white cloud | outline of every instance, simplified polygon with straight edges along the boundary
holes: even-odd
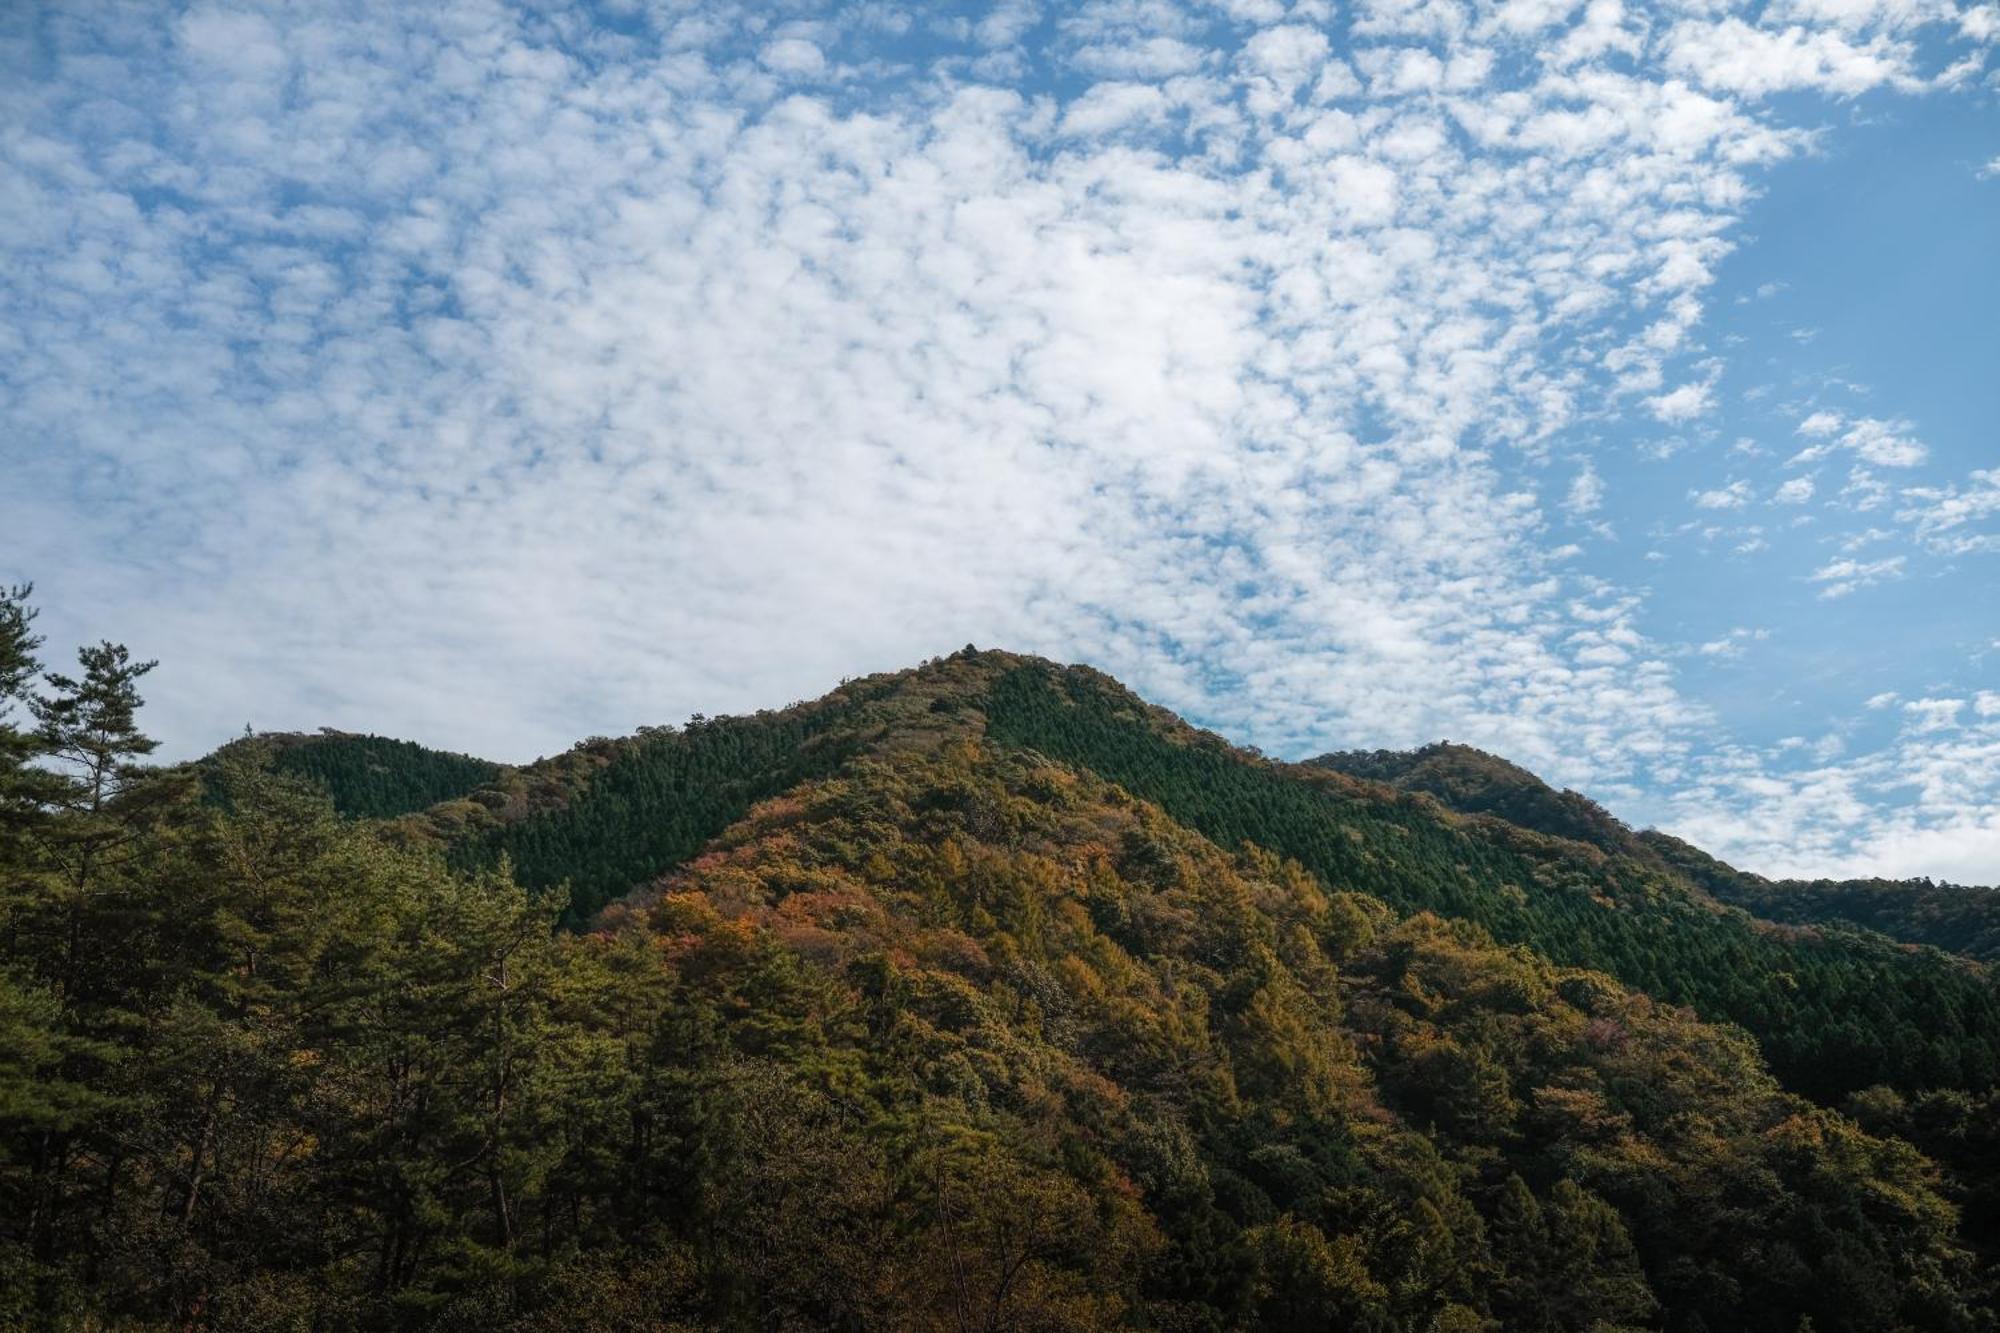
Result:
[[[1254,35],[1243,45],[1243,58],[1249,68],[1272,81],[1280,92],[1287,95],[1314,76],[1329,53],[1331,45],[1325,34],[1316,28],[1294,24],[1265,28]]]
[[[1772,498],[1776,503],[1794,505],[1806,503],[1812,498],[1815,488],[1813,480],[1808,477],[1796,477],[1788,480],[1780,485],[1775,491]]]
[[[1910,488],[1902,493],[1905,506],[1896,517],[1911,525],[1916,539],[1927,547],[1949,555],[2000,552],[2000,490],[2000,468],[1973,471],[1965,483],[1934,487]]]
[[[1958,719],[1965,706],[1965,700],[1952,698],[1927,698],[1905,702],[1903,708],[1913,730],[1922,733],[1952,729],[1958,726]]]
[[[1717,21],[1687,21],[1676,26],[1666,38],[1666,66],[1705,87],[1760,97],[1789,90],[1810,89],[1841,96],[1853,96],[1884,85],[1915,91],[1923,82],[1914,72],[1914,52],[1907,42],[1879,34],[1859,46],[1836,30],[1793,25],[1776,30],[1755,27],[1734,16]]]
[[[1691,491],[1688,496],[1699,508],[1715,510],[1740,508],[1748,504],[1753,495],[1748,481],[1737,480],[1724,487],[1703,491]]]
[[[1669,424],[1682,424],[1696,419],[1709,413],[1714,405],[1709,384],[1690,382],[1665,393],[1647,399],[1647,405],[1656,419]]]
[[[1847,481],[1839,493],[1841,502],[1856,512],[1868,512],[1881,509],[1889,503],[1892,495],[1891,487],[1865,467],[1856,466],[1850,469]],[[1867,534],[1873,534],[1879,530],[1867,529]]]
[[[761,63],[775,72],[806,77],[817,75],[824,70],[826,62],[820,47],[808,40],[796,37],[787,37],[772,42],[765,46],[760,54]]]
[[[1969,723],[1960,716],[1963,701],[1939,697],[1909,702],[1898,734],[1879,747],[1842,760],[1836,752],[1793,767],[1746,750],[1724,752],[1702,766],[1689,788],[1677,797],[1665,826],[1738,864],[1758,865],[1767,874],[1798,877],[1931,876],[1959,883],[1991,883],[2000,857],[2000,807],[1994,774],[2000,763],[2000,719],[1977,712]],[[1896,701],[1891,695],[1868,701],[1879,710]]]
[[[1526,36],[1541,32],[1568,19],[1576,10],[1579,0],[1503,0],[1492,11],[1490,21],[1495,28],[1514,36]]]
[[[1019,42],[1041,21],[1040,7],[1031,0],[997,0],[975,29],[974,37],[979,45],[989,48],[1007,47]]]
[[[1708,289],[1766,164],[1806,149],[1811,135],[1741,96],[1797,83],[1810,55],[1818,87],[1847,91],[1852,53],[1899,68],[1914,58],[1841,10],[1786,19],[1777,72],[1676,64],[1734,30],[1691,9],[1650,49],[1653,17],[1615,1],[1515,1],[1481,16],[1439,1],[1364,0],[1338,28],[1325,6],[1239,5],[1251,33],[1172,5],[996,6],[974,21],[916,14],[876,51],[863,25],[774,24],[760,6],[635,9],[626,34],[470,0],[446,9],[368,6],[306,17],[281,5],[76,11],[29,74],[0,82],[0,440],[4,558],[41,581],[56,639],[118,634],[160,658],[154,723],[183,756],[254,724],[363,726],[513,759],[645,722],[768,705],[972,640],[1097,662],[1167,703],[1277,751],[1468,737],[1574,785],[1638,790],[1715,740],[1712,719],[1680,690],[1633,594],[1578,570],[1505,460],[1573,457],[1593,422],[1635,402],[1676,427],[1710,413],[1718,364],[1692,367]],[[1941,544],[1979,531],[1982,494],[1972,484],[1877,501]],[[1920,449],[1904,422],[1838,423],[1824,437],[1880,468]],[[1579,517],[1604,505],[1604,481],[1585,459],[1555,502]],[[1902,573],[1895,559],[1826,565],[1825,595]],[[1530,33],[1547,57],[1518,72],[1496,51]],[[1095,82],[1058,94],[1019,72],[1044,66]]]
[[[1922,463],[1930,456],[1927,447],[1912,436],[1914,425],[1907,421],[1870,418],[1847,419],[1832,411],[1819,411],[1800,422],[1797,433],[1820,441],[1797,452],[1788,462],[1795,465],[1818,461],[1841,449],[1849,450],[1867,463],[1885,467],[1908,468]]]
[[[1571,481],[1564,502],[1564,508],[1574,516],[1582,516],[1597,511],[1602,505],[1606,490],[1601,477],[1587,460]]]
[[[1858,561],[1850,557],[1844,557],[1821,567],[1808,576],[1811,581],[1824,585],[1818,594],[1825,599],[1837,599],[1862,588],[1901,577],[1907,559],[1902,555],[1871,561]]]
[[[1886,467],[1911,467],[1923,462],[1929,454],[1926,447],[1907,434],[1912,428],[1909,422],[1863,419],[1853,423],[1841,438],[1842,444],[1853,451],[1866,462]]]
[[[1169,36],[1155,35],[1135,41],[1093,43],[1079,48],[1072,63],[1095,74],[1121,79],[1160,79],[1175,75],[1192,73],[1201,68],[1210,57],[1203,49]]]
[[[231,10],[207,4],[191,7],[176,24],[175,35],[179,48],[199,64],[234,78],[265,81],[283,71],[291,63],[274,24],[261,14]]]
[[[1777,0],[1762,13],[1761,20],[1765,25],[1799,23],[1826,25],[1851,33],[1877,29],[1900,31],[1929,24],[1956,20],[1958,8],[1949,0]]]
[[[1171,112],[1171,103],[1165,94],[1151,84],[1113,81],[1094,85],[1065,111],[1061,127],[1063,134],[1075,137],[1097,136],[1132,127],[1142,127],[1159,123]]]
[[[1746,645],[1768,639],[1771,633],[1766,629],[1736,628],[1720,638],[1702,643],[1696,649],[1701,656],[1728,661],[1744,656]]]

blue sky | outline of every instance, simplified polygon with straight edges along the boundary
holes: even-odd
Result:
[[[0,577],[36,580],[55,643],[115,636],[160,659],[149,720],[174,756],[195,755],[245,726],[369,728],[515,761],[635,725],[777,704],[973,641],[1091,662],[1223,733],[1285,756],[1449,738],[1483,745],[1758,871],[2000,879],[2000,246],[2000,7],[1961,0],[1579,0],[1100,0],[1060,6],[686,3],[583,6],[252,4],[9,7],[0,34]]]

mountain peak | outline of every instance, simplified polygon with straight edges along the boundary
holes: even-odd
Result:
[[[1589,844],[1611,853],[1651,859],[1651,854],[1633,831],[1592,800],[1573,790],[1557,790],[1523,767],[1472,746],[1441,740],[1410,751],[1381,750],[1334,752],[1308,760],[1308,764],[1409,791],[1422,791],[1461,813],[1491,815],[1543,834]]]

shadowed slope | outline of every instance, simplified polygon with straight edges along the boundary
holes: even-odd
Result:
[[[1402,912],[1431,911],[1470,922],[1565,965],[1601,968],[1649,994],[1751,1030],[1786,1086],[1826,1101],[1873,1084],[1986,1088],[2000,1073],[2000,1000],[1984,972],[1862,932],[1769,926],[1722,905],[1707,887],[1582,797],[1552,791],[1521,769],[1460,746],[1339,761],[1428,789],[1408,792],[1322,766],[1277,764],[1196,730],[1097,672],[1004,653],[965,651],[912,670],[859,679],[814,702],[739,718],[704,719],[620,741],[593,741],[398,825],[408,837],[443,841],[458,866],[494,865],[505,855],[528,887],[570,886],[572,921],[684,862],[754,803],[808,779],[840,773],[859,757],[926,743],[940,731],[966,727],[1003,747],[1036,751],[1158,803],[1177,819],[1230,849],[1253,842],[1297,859],[1329,886],[1368,892]],[[1428,787],[1496,813],[1463,815],[1448,809]]]
[[[1492,815],[1537,832],[1595,845],[1608,852],[1638,857],[1642,848],[1631,831],[1593,801],[1571,790],[1558,791],[1515,764],[1471,747],[1440,742],[1412,751],[1357,751],[1330,753],[1305,762],[1311,765],[1394,786],[1402,790],[1427,792],[1459,812]]]
[[[2000,895],[1990,889],[1921,880],[1772,880],[1736,869],[1670,835],[1651,830],[1635,832],[1578,792],[1555,790],[1524,769],[1482,751],[1445,742],[1410,751],[1358,751],[1324,755],[1307,763],[1412,791],[1425,791],[1459,812],[1492,815],[1525,828],[1598,846],[1609,852],[1668,868],[1699,890],[1762,919],[1785,924],[1874,931],[1905,943],[1925,945],[1990,963],[2000,959]]]
[[[389,818],[422,811],[443,802],[460,798],[497,780],[504,771],[504,766],[465,755],[431,749],[413,742],[325,729],[316,734],[265,733],[234,743],[224,751],[247,748],[264,754],[274,769],[308,779],[326,790],[340,814],[360,818]]]

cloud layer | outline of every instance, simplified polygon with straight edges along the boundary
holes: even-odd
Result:
[[[1120,0],[1042,7],[624,5],[593,10],[309,5],[104,9],[6,19],[0,110],[0,412],[6,569],[41,581],[58,632],[118,635],[162,659],[155,722],[184,755],[250,724],[364,726],[512,759],[645,722],[770,705],[973,640],[1093,662],[1233,735],[1285,753],[1451,737],[1483,744],[1771,869],[1869,865],[2000,878],[1992,810],[1994,720],[1985,694],[1925,713],[1878,755],[1834,767],[1734,744],[1677,678],[1674,647],[1642,633],[1643,591],[1593,571],[1552,515],[1591,522],[1606,486],[1586,457],[1542,498],[1527,475],[1625,415],[1685,429],[1714,411],[1718,365],[1697,343],[1706,296],[1764,169],[1816,146],[1768,100],[1780,92],[1941,94],[1980,78],[1994,25],[1951,3],[1776,4],[1754,21],[1725,7],[1422,0],[1188,6]],[[1993,548],[1994,473],[1888,489],[1871,469],[1908,469],[1927,455],[1907,421],[1816,412],[1780,487],[1721,477],[1688,500],[1715,513],[1829,497],[1814,468],[1847,466],[1848,503],[1881,509],[1925,548],[1967,556]],[[1830,557],[1810,580],[1829,599],[1904,574],[1905,555]]]

